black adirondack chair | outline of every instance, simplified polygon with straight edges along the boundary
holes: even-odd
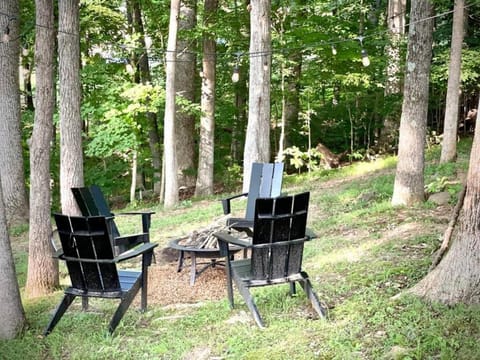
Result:
[[[44,332],[45,337],[51,332],[73,301],[77,296],[86,299],[93,297],[115,299],[120,299],[120,303],[109,325],[109,333],[113,332],[132,302],[137,293],[141,288],[141,311],[145,310],[147,306],[147,291],[148,267],[151,263],[154,248],[159,244],[149,243],[144,243],[136,248],[115,257],[110,240],[110,227],[107,220],[104,216],[86,217],[77,217],[55,214],[55,219],[62,248],[57,252],[57,256],[66,263],[72,285],[65,289],[65,294]],[[141,269],[137,271],[131,270],[122,270],[117,267],[117,263],[137,257],[142,256]],[[149,236],[145,232],[144,237]]]
[[[227,223],[226,225],[237,230],[247,232],[250,236],[253,226],[255,208],[255,202],[257,198],[277,197],[281,195],[284,163],[253,163],[250,180],[248,193],[238,194],[222,200],[222,204],[224,213],[226,215],[231,213],[231,200],[238,198],[247,196],[247,203],[245,217],[243,218],[232,217],[227,219]]]
[[[232,284],[234,281],[259,327],[264,327],[264,323],[259,313],[249,289],[253,287],[273,285],[289,282],[291,295],[295,293],[295,283],[298,282],[306,293],[313,307],[320,317],[326,317],[326,311],[320,304],[317,296],[314,292],[307,273],[302,270],[302,260],[304,243],[310,239],[306,234],[306,224],[308,211],[309,193],[307,192],[298,195],[273,198],[258,198],[256,202],[252,243],[235,238],[227,232],[219,232],[215,234],[219,241],[221,254],[226,257],[227,265],[227,287],[229,301],[232,309],[234,305],[233,290]],[[238,260],[231,260],[230,245],[240,246],[251,250],[250,257]]]
[[[155,213],[151,211],[143,212],[127,212],[115,214],[112,213],[103,193],[98,185],[92,185],[88,187],[71,188],[71,190],[83,216],[106,216],[109,220],[110,232],[112,236],[111,241],[115,248],[115,253],[119,254],[143,242],[145,243],[149,242],[149,232],[151,221],[151,215]],[[138,234],[121,235],[114,220],[115,215],[130,215],[141,216],[142,224],[142,233]],[[148,236],[144,236],[145,232]]]

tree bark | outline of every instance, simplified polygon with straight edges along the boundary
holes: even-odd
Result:
[[[164,129],[164,172],[165,186],[164,207],[169,208],[175,206],[179,202],[178,189],[178,179],[177,175],[178,171],[175,141],[175,99],[176,95],[175,86],[176,58],[176,46],[180,0],[171,0],[170,18],[166,59],[166,95],[165,106]]]
[[[459,94],[461,71],[461,57],[464,32],[464,0],[455,0],[453,20],[449,72],[444,123],[443,137],[440,163],[453,162],[456,158],[457,153],[456,149],[458,124],[459,100]]]
[[[250,4],[250,19],[251,23],[250,46],[249,106],[248,123],[244,150],[243,187],[244,192],[248,191],[252,162],[270,162],[270,86],[271,64],[271,22],[270,15],[271,7],[270,0],[259,0]]]
[[[2,322],[2,326],[0,326],[0,339],[13,339],[21,330],[25,322],[24,312],[21,301],[20,293],[15,270],[15,266],[9,236],[5,209],[1,184],[2,180],[0,175],[0,290],[0,318]]]
[[[71,191],[71,187],[80,187],[84,186],[83,173],[82,128],[82,122],[80,114],[81,89],[80,76],[80,52],[79,29],[79,5],[78,0],[63,0],[58,2],[59,22],[58,40],[59,58],[59,83],[60,145],[60,186],[62,213],[70,215],[78,215],[80,212]]]
[[[19,53],[20,49],[19,16],[19,2],[12,0],[0,0],[0,8],[6,15],[0,15],[0,29],[9,29],[8,39],[0,41],[0,156],[0,174],[2,178],[2,183],[7,220],[10,225],[27,221],[29,212],[26,189],[20,124],[21,116],[19,81]]]
[[[203,36],[203,58],[202,62],[203,68],[202,75],[201,108],[200,133],[198,171],[195,192],[196,196],[213,194],[214,164],[214,141],[215,119],[215,89],[216,45],[215,40],[212,35],[205,32]],[[218,0],[205,0],[205,4],[204,8],[205,16],[204,26],[208,28],[212,23],[218,4]]]
[[[386,72],[385,97],[390,97],[401,92],[401,85],[399,76],[401,59],[400,58],[400,44],[405,31],[405,20],[406,0],[388,0],[388,13],[387,24],[389,32],[390,43],[386,46],[386,53],[388,58]],[[398,118],[400,114],[392,113],[386,116],[383,122],[383,127],[381,130],[379,138],[379,149],[383,152],[387,153],[391,152],[398,140],[399,122]]]
[[[195,143],[194,139],[195,127],[195,116],[181,109],[181,105],[176,107],[176,125],[175,129],[177,161],[178,169],[178,185],[183,186],[190,187],[195,185],[195,176],[193,175],[195,167],[194,161],[195,157]],[[177,95],[182,97],[192,104],[195,100],[195,69],[196,61],[195,44],[190,40],[179,38],[177,41],[177,59],[175,77],[175,83]],[[179,25],[180,35],[182,31],[190,31],[194,29],[196,24],[196,0],[182,0],[181,3]]]
[[[480,219],[480,127],[476,127],[470,158],[469,170],[467,177],[466,192],[460,222],[459,230],[452,242],[450,249],[439,264],[409,291],[419,296],[432,301],[438,301],[445,304],[451,305],[459,303],[474,304],[480,303],[480,231]]]
[[[36,0],[36,23],[42,25],[37,28],[35,40],[35,71],[36,77],[35,116],[30,151],[30,201],[29,246],[28,269],[25,291],[28,297],[44,296],[52,291],[58,284],[58,261],[53,258],[50,240],[52,229],[51,224],[50,153],[53,130],[53,116],[55,103],[54,84],[54,71],[55,41],[54,6],[52,0]]]
[[[392,200],[392,205],[410,205],[414,203],[424,201],[424,157],[429,88],[429,79],[432,51],[433,31],[432,6],[430,0],[413,0],[411,5],[409,37],[404,95],[400,128],[398,161]]]

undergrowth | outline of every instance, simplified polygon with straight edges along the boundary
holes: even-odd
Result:
[[[480,359],[480,307],[459,305],[451,307],[425,302],[415,297],[403,294],[427,273],[434,253],[447,226],[452,203],[442,208],[427,203],[411,208],[392,208],[389,202],[393,191],[395,158],[369,163],[361,163],[333,171],[286,176],[284,190],[288,193],[310,190],[309,226],[316,234],[317,238],[307,244],[304,254],[304,266],[322,303],[330,310],[327,320],[318,320],[301,290],[295,297],[288,297],[289,286],[267,287],[253,290],[257,305],[267,325],[267,329],[261,330],[255,326],[241,297],[235,293],[236,307],[231,311],[226,300],[208,302],[184,308],[152,306],[142,315],[133,305],[127,312],[113,336],[107,335],[106,328],[117,303],[106,300],[93,301],[92,311],[82,312],[79,304],[69,309],[52,333],[44,339],[41,334],[61,296],[61,292],[36,300],[23,300],[28,323],[23,333],[15,340],[0,342],[0,359],[298,359]],[[169,211],[153,207],[152,240],[164,247],[169,239],[222,218],[220,202],[214,199],[203,199]],[[433,148],[427,156],[426,181],[442,178],[454,197],[460,189],[458,174],[466,172],[469,147],[461,143],[457,163],[446,166],[437,166],[438,150]],[[27,230],[15,228],[14,250],[20,286],[24,287],[27,258]],[[118,217],[124,231],[134,230],[133,223]],[[239,201],[234,204],[233,212],[242,212],[246,203]]]

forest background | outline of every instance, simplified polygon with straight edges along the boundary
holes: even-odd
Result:
[[[386,47],[389,43],[388,16],[405,18],[408,33],[408,13],[388,15],[387,1],[272,1],[271,160],[285,158],[290,172],[318,167],[321,155],[314,149],[321,143],[336,154],[347,153],[346,159],[364,159],[386,151],[396,151],[397,135],[393,134],[388,149],[382,143],[382,129],[387,118],[399,123],[402,100],[401,92],[389,94],[386,89],[388,83]],[[167,40],[170,2],[166,1],[129,1],[127,8],[123,1],[81,1],[80,12],[81,85],[81,117],[83,122],[84,184],[97,183],[109,195],[117,195],[116,199],[128,200],[132,185],[137,190],[149,190],[152,194],[159,175],[152,163],[152,146],[162,151],[162,143],[151,144],[151,121],[153,117],[158,139],[162,139],[165,102],[165,44]],[[201,62],[206,57],[216,58],[214,164],[214,182],[230,190],[240,180],[247,121],[248,76],[249,48],[249,8],[243,1],[221,1],[208,23],[204,22],[206,11],[202,2],[183,2],[181,9],[176,73],[184,73],[177,80],[177,124],[181,127],[179,163],[179,186],[186,192],[193,192],[199,162],[202,74]],[[434,1],[436,13],[428,115],[429,135],[434,138],[442,133],[447,86],[453,5],[451,1]],[[22,1],[20,31],[22,47],[22,136],[26,159],[28,155],[28,140],[32,135],[34,112],[33,85],[35,22],[33,2]],[[459,119],[465,118],[469,110],[476,107],[480,61],[478,37],[479,7],[473,1],[466,9]],[[59,140],[55,136],[51,166],[53,196],[52,207],[59,207]],[[216,38],[216,55],[202,53],[202,42],[206,32]],[[406,43],[404,39],[398,44],[401,52],[398,78],[403,79]],[[142,60],[146,57],[148,61],[149,79],[142,75]],[[362,50],[368,54],[369,66],[362,65]],[[135,12],[140,12],[140,30],[135,22]],[[238,82],[232,82],[232,72],[240,74]],[[135,166],[138,176],[132,181],[132,170]],[[28,175],[28,161],[24,162]]]

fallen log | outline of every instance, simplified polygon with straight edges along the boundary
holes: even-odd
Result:
[[[322,143],[318,143],[316,147],[316,149],[321,155],[321,163],[328,169],[337,168],[340,166],[342,158],[345,156],[348,151],[346,151],[340,154],[335,154],[323,144]]]

